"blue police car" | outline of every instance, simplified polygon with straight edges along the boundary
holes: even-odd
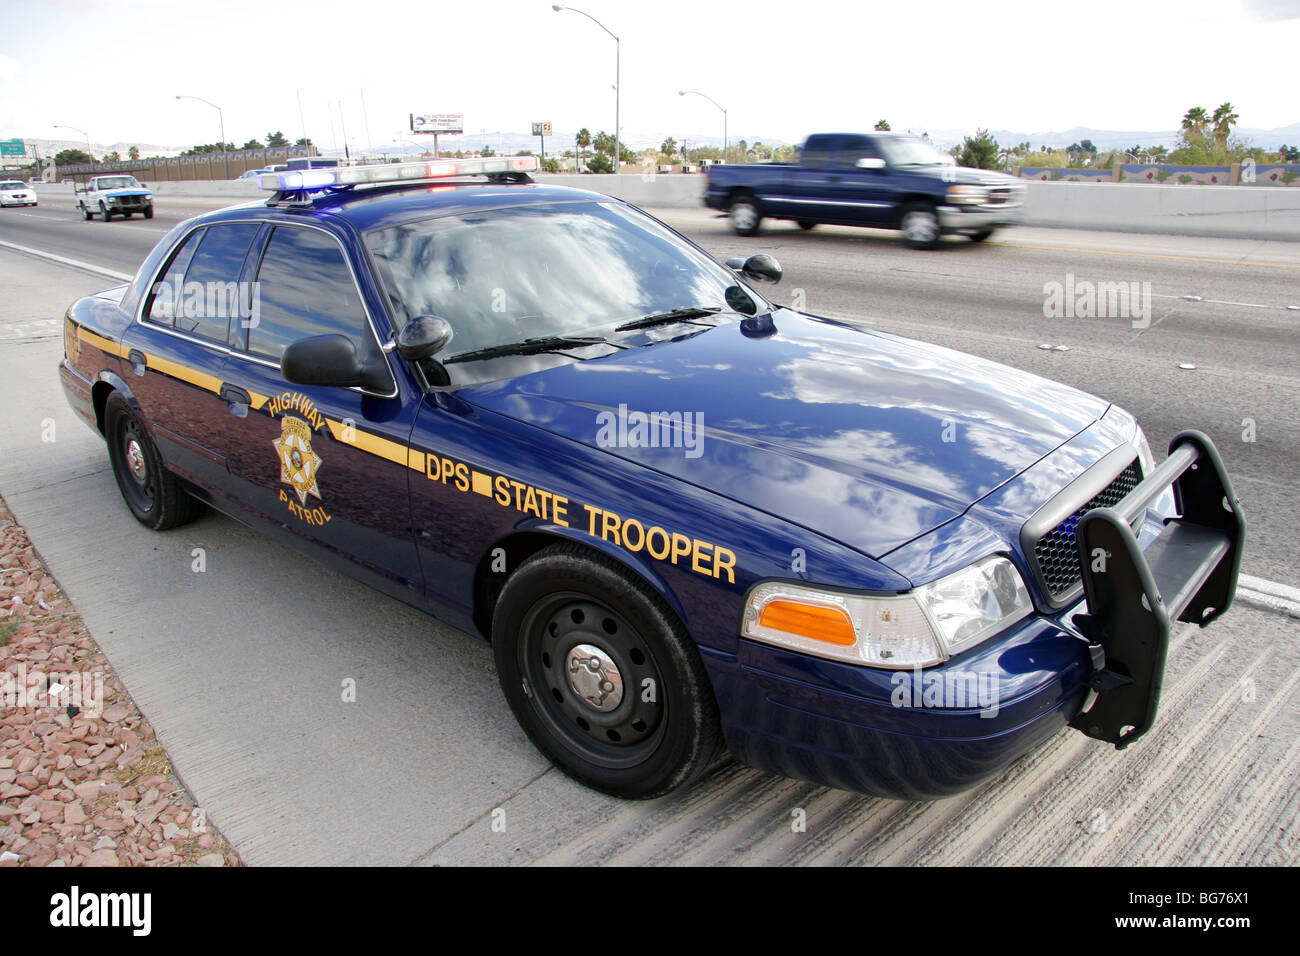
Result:
[[[153,529],[175,528],[208,504],[493,645],[503,694],[530,738],[554,763],[585,784],[625,797],[659,796],[698,778],[726,749],[746,764],[832,786],[903,798],[940,798],[997,774],[1068,726],[1122,748],[1152,726],[1173,622],[1209,623],[1230,606],[1240,563],[1245,521],[1215,448],[1199,431],[1181,433],[1158,464],[1133,416],[1081,391],[953,351],[780,307],[760,290],[782,272],[763,254],[722,264],[650,215],[605,195],[531,182],[532,156],[285,171],[260,177],[269,198],[187,220],[162,239],[128,286],[79,300],[67,311],[61,378],[72,407],[105,437],[114,473],[131,514]]]

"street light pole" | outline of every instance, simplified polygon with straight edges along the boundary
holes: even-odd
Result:
[[[679,96],[684,96],[688,94],[698,95],[704,98],[721,110],[724,118],[724,140],[723,163],[727,163],[727,157],[729,145],[727,122],[728,124],[727,110],[707,95],[694,90],[679,91]]]
[[[177,95],[175,99],[193,99],[203,103],[217,110],[219,115],[220,133],[220,140],[219,145],[223,154],[225,169],[225,178],[229,180],[229,162],[228,153],[224,136],[224,118],[222,109],[218,106],[200,97],[184,95]]]
[[[621,136],[620,113],[621,83],[621,39],[598,20],[585,12],[572,7],[568,7],[558,4],[553,4],[552,9],[556,12],[568,10],[586,17],[597,25],[615,40],[616,46],[616,119],[614,136],[615,140],[615,175],[621,175]]]
[[[86,138],[87,148],[87,155],[92,163],[94,162],[90,147],[90,142],[88,133],[78,128],[62,124],[53,124],[54,128],[66,128],[80,133]]]

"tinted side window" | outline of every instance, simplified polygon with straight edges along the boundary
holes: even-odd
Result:
[[[204,231],[200,229],[189,234],[173,255],[169,265],[150,291],[152,296],[146,313],[150,321],[173,328],[175,315],[184,312],[183,278]]]
[[[831,165],[833,158],[833,149],[834,141],[831,137],[819,136],[813,136],[808,139],[801,155],[801,165],[812,168],[826,168]]]
[[[246,255],[260,227],[255,223],[214,225],[206,229],[186,270],[183,308],[176,308],[175,327],[180,330],[225,344],[231,318],[238,318],[241,298],[238,285]]]
[[[376,357],[377,348],[350,270],[338,243],[329,235],[314,229],[277,226],[273,231],[262,258],[255,292],[256,314],[249,330],[248,351],[278,362],[286,346],[305,337],[326,334],[341,334],[351,339],[362,360]]]
[[[854,168],[858,160],[862,158],[881,158],[880,152],[871,139],[865,137],[849,137],[838,152],[839,165],[845,168]]]

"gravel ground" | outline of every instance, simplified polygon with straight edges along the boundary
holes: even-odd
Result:
[[[80,619],[0,497],[0,866],[212,866],[243,865],[225,839],[218,833],[177,776],[152,727],[131,700]]]

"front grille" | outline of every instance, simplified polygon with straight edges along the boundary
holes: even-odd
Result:
[[[1040,576],[1044,586],[1054,601],[1069,592],[1081,581],[1082,573],[1077,547],[1077,528],[1083,515],[1094,508],[1115,506],[1139,484],[1143,476],[1139,461],[1135,458],[1108,486],[1036,542],[1034,549]]]
[[[1005,204],[1010,201],[1012,197],[1010,187],[993,187],[988,190],[988,204]]]

